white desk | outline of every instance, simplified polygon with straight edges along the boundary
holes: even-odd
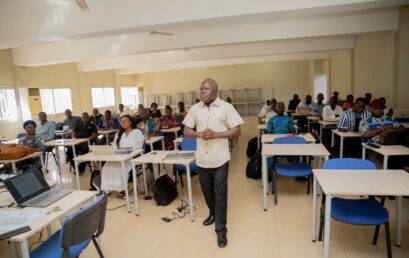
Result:
[[[12,160],[0,160],[0,163],[11,163],[12,165],[13,174],[14,173],[18,172],[17,171],[16,167],[16,163],[29,159],[34,158],[40,158],[41,162],[42,168],[44,167],[44,162],[42,158],[42,152],[35,152],[31,154],[29,154],[26,156],[18,159]]]
[[[135,165],[138,164],[154,163],[157,164],[178,164],[186,166],[186,171],[188,186],[188,196],[189,200],[190,218],[193,223],[195,218],[194,213],[192,195],[191,178],[190,165],[196,158],[170,159],[165,159],[166,156],[171,153],[189,153],[192,151],[154,151],[141,156],[131,161],[133,164],[132,168],[133,172],[133,176],[135,176]],[[148,192],[146,179],[146,175],[145,166],[143,166],[144,185],[146,194]],[[134,188],[136,183],[134,179]]]
[[[267,128],[267,124],[257,124],[257,133],[258,131],[257,138],[257,147],[258,151],[260,149],[260,145],[261,131],[268,129]]]
[[[59,175],[61,175],[61,169],[59,155],[58,147],[63,146],[61,147],[65,147],[69,146],[72,147],[74,158],[77,157],[75,149],[75,145],[80,144],[86,142],[89,144],[89,140],[88,138],[85,138],[81,139],[60,139],[49,141],[44,143],[45,146],[50,147],[57,147],[56,155],[57,157],[58,164],[57,164]]]
[[[329,252],[330,227],[331,211],[331,200],[334,195],[341,196],[364,196],[371,195],[396,196],[397,214],[396,222],[397,224],[397,235],[396,244],[400,246],[401,238],[401,196],[405,196],[409,195],[409,174],[401,170],[357,170],[353,171],[349,170],[333,170],[313,169],[314,178],[313,183],[313,196],[312,219],[312,241],[316,242],[316,229],[317,187],[317,182],[319,183],[323,191],[326,195],[325,216],[324,237],[324,249],[323,258],[329,258]]]
[[[316,156],[325,158],[327,160],[330,154],[326,148],[321,144],[263,144],[262,153],[262,173],[263,191],[264,211],[267,211],[267,204],[268,182],[268,178],[267,171],[268,173],[267,162],[267,158],[275,156]],[[321,168],[321,159],[319,159],[319,165]]]
[[[162,149],[163,151],[165,147],[164,142],[164,136],[150,136],[152,137],[147,137],[146,142],[145,140],[145,144],[149,144],[151,148],[151,152],[152,151],[154,150],[153,145],[155,142],[162,141]]]
[[[16,244],[19,243],[22,258],[26,258],[30,257],[28,241],[28,238],[35,234],[39,231],[48,226],[54,221],[61,218],[70,213],[79,206],[93,199],[96,194],[96,191],[74,191],[46,208],[32,208],[28,207],[23,210],[45,210],[47,213],[35,219],[27,225],[31,227],[31,231],[15,236],[9,239],[11,243],[12,253],[12,257],[18,258],[17,252],[17,248]],[[1,209],[3,210],[14,211],[18,211],[22,209],[16,208]],[[59,211],[53,211],[53,208],[57,207],[58,206],[62,209]],[[98,241],[101,246],[102,243],[101,238]]]
[[[109,136],[111,133],[115,133],[119,130],[117,129],[111,129],[105,130],[103,129],[99,129],[98,132],[99,135],[102,134],[105,136],[106,141],[106,145],[107,145],[111,144],[109,142]]]
[[[309,133],[307,133],[305,134],[294,135],[290,134],[263,134],[261,138],[261,142],[264,143],[272,143],[276,138],[287,137],[300,137],[304,138],[307,143],[315,143],[316,141],[316,139]]]
[[[378,153],[384,156],[383,163],[383,169],[387,169],[388,167],[388,162],[389,156],[404,156],[409,155],[409,148],[405,146],[401,145],[392,145],[384,146],[380,145],[380,148],[373,148],[364,143],[362,143],[362,148],[363,146],[362,153],[362,159],[366,159],[366,149],[368,149]]]
[[[70,130],[56,130],[55,133],[55,135],[60,137],[65,138],[65,136],[66,136],[72,133],[74,131]]]
[[[125,180],[125,193],[128,212],[129,213],[131,212],[130,205],[129,195],[128,190],[128,178],[125,174],[129,171],[125,171],[125,162],[129,161],[136,156],[142,154],[145,150],[139,149],[133,151],[129,154],[124,154],[102,155],[95,155],[94,153],[90,152],[84,155],[74,158],[76,175],[77,185],[77,189],[80,190],[80,186],[78,166],[78,162],[94,161],[119,162],[122,166],[122,172],[124,176]],[[137,189],[135,185],[137,178],[135,174],[133,174],[134,187],[135,201],[135,212],[138,216],[138,206]],[[102,174],[102,168],[100,168],[101,172]]]
[[[309,134],[311,132],[310,130],[310,126],[311,122],[316,121],[317,121],[321,120],[320,116],[307,116],[308,126],[308,130]]]
[[[327,121],[321,120],[319,121],[318,121],[320,128],[320,141],[322,144],[322,131],[324,127],[335,127],[337,125],[338,121]]]
[[[178,138],[177,134],[179,130],[180,132],[181,128],[182,127],[172,127],[174,128],[162,129],[161,128],[161,132],[164,133],[174,133],[175,135],[175,139]]]
[[[332,132],[331,143],[331,147],[334,147],[334,135],[338,135],[340,138],[340,158],[343,158],[343,152],[344,142],[344,138],[351,138],[356,137],[360,138],[361,136],[361,134],[357,132],[347,131],[349,132],[343,132],[336,129],[333,129]]]

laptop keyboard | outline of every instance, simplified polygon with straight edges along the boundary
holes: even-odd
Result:
[[[50,190],[28,201],[23,204],[26,206],[30,206],[45,207],[51,204],[60,199],[66,195],[72,192],[72,190],[71,190],[70,190],[50,189]]]

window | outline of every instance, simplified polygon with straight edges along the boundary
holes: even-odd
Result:
[[[70,89],[66,88],[60,88],[58,89],[40,89],[41,100],[42,106],[42,110],[48,114],[51,114],[64,113],[66,109],[68,109],[72,110],[72,104],[71,93]]]
[[[138,88],[136,87],[122,87],[121,90],[121,97],[122,103],[132,109],[136,109],[139,103],[138,92]]]
[[[96,108],[101,108],[106,107],[115,106],[115,99],[114,88],[112,87],[108,87],[106,88],[92,88],[92,97],[93,107]]]
[[[12,89],[0,88],[0,120],[13,119],[17,118],[18,117],[17,106],[14,89]]]

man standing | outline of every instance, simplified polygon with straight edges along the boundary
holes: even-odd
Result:
[[[240,125],[244,123],[240,116],[232,105],[217,97],[218,85],[214,79],[207,79],[202,82],[200,89],[200,95],[201,101],[191,107],[184,120],[183,124],[185,125],[184,136],[197,138],[197,142],[196,161],[199,168],[199,179],[203,194],[210,213],[208,217],[202,224],[206,226],[216,223],[215,228],[217,235],[218,246],[222,248],[227,245],[227,185],[228,171],[230,155],[228,138],[232,138],[240,136]]]

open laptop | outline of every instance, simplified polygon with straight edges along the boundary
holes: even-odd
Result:
[[[377,142],[381,145],[404,145],[406,141],[407,132],[389,132],[387,133],[386,133],[383,141],[381,141]]]
[[[22,174],[4,180],[4,184],[19,206],[24,207],[46,207],[67,195],[73,191],[71,190],[66,190],[52,189],[48,184],[38,169],[34,168]]]
[[[89,148],[92,153],[96,155],[111,155],[115,154],[115,148],[111,146],[103,145],[93,145],[89,146]]]

